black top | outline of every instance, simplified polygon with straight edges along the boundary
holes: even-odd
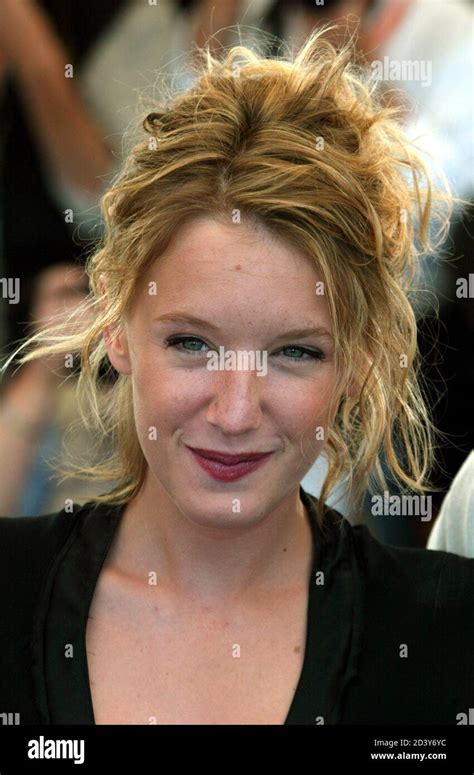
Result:
[[[474,706],[474,560],[443,552],[381,545],[364,526],[353,526],[335,510],[326,508],[325,528],[321,531],[315,517],[315,498],[300,487],[300,497],[307,508],[314,539],[313,567],[310,578],[306,646],[302,670],[285,724],[454,724]],[[0,614],[0,712],[20,712],[20,723],[94,724],[85,645],[86,622],[98,577],[125,506],[88,503],[71,510],[37,517],[0,518],[0,587],[2,591]],[[73,657],[68,657],[68,644],[73,645]]]

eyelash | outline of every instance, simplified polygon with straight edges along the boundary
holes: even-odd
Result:
[[[166,347],[175,347],[175,348],[192,355],[202,355],[202,350],[190,351],[179,348],[179,345],[186,341],[192,341],[205,343],[201,338],[190,336],[171,336],[166,341]],[[282,350],[294,349],[299,350],[308,355],[312,360],[319,361],[323,361],[325,357],[324,353],[319,350],[311,350],[311,349],[296,345],[286,345]],[[299,358],[291,358],[289,359],[295,362],[307,362],[307,359]]]

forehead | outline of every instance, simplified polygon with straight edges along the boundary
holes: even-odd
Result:
[[[196,279],[203,275],[211,275],[217,280],[229,280],[229,274],[240,277],[250,273],[253,277],[281,278],[287,280],[293,277],[296,282],[304,283],[308,280],[322,279],[315,264],[297,248],[264,226],[245,220],[238,224],[232,224],[230,217],[228,223],[207,216],[203,216],[189,221],[177,230],[165,251],[154,260],[147,269],[147,280],[157,275],[168,281],[174,278],[177,282],[184,283],[189,275],[182,276],[181,271],[185,268]]]
[[[326,325],[329,320],[324,298],[315,291],[323,279],[316,265],[296,247],[264,227],[243,219],[239,224],[202,216],[186,223],[176,232],[165,251],[153,260],[142,279],[141,299],[145,314],[167,312],[170,306],[182,308],[189,306],[190,310],[201,315],[210,308],[218,314],[230,316],[237,312],[256,320],[260,317],[292,317],[300,311],[306,318],[313,313],[324,316]]]

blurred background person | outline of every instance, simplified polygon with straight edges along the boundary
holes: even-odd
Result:
[[[37,270],[56,262],[81,260],[91,241],[100,237],[102,226],[98,205],[100,195],[119,167],[122,156],[122,135],[136,111],[139,90],[146,89],[162,66],[173,74],[173,68],[182,69],[194,38],[199,41],[210,34],[213,22],[220,26],[232,23],[235,2],[222,2],[220,11],[212,15],[210,2],[162,0],[155,5],[139,0],[102,0],[98,5],[86,0],[0,0],[0,75],[2,83],[0,117],[1,275],[21,278],[23,290],[19,305],[3,305],[2,346],[18,336],[18,325],[26,318],[31,302],[32,285]]]
[[[67,464],[69,459],[93,462],[95,453],[99,456],[105,452],[105,445],[99,450],[95,450],[95,440],[80,420],[75,390],[79,363],[74,364],[75,353],[71,353],[67,365],[63,359],[50,358],[27,363],[16,369],[10,367],[9,376],[0,383],[0,457],[3,462],[3,472],[0,482],[0,516],[11,516],[27,514],[34,516],[64,508],[65,500],[70,498],[79,502],[85,501],[93,491],[98,492],[104,488],[72,477],[59,484],[52,477],[51,463]],[[88,292],[87,279],[81,267],[70,264],[57,264],[40,272],[36,280],[31,319],[31,333],[63,320],[66,327],[68,317],[81,303]],[[103,387],[105,401],[108,384],[104,378]],[[67,439],[67,455],[62,445]],[[87,322],[87,317],[83,315],[81,321]]]
[[[435,550],[441,550],[472,558],[474,557],[474,449],[466,459],[453,481],[444,499],[437,519],[430,533],[427,548]]]

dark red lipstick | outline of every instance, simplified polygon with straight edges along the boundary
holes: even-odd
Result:
[[[226,453],[215,450],[188,447],[198,463],[204,470],[214,478],[221,481],[234,481],[252,472],[261,466],[273,453],[272,451],[268,452],[246,452],[235,454]]]

